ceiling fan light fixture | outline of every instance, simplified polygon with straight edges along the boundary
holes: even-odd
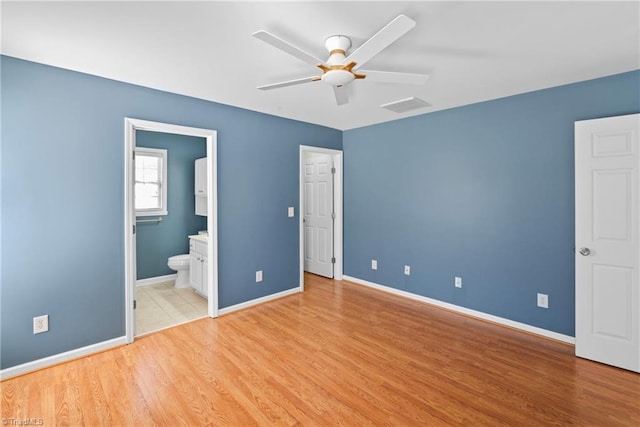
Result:
[[[334,69],[326,72],[322,75],[321,80],[326,83],[332,86],[342,86],[349,83],[354,80],[355,76],[352,72],[346,70],[340,69]]]

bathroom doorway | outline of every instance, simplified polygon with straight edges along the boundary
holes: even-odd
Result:
[[[205,316],[217,317],[217,190],[216,131],[133,119],[125,119],[125,252],[126,328],[127,342],[132,342],[136,336]],[[207,254],[207,262],[199,266],[199,287],[196,292],[184,278],[184,270],[175,266],[189,265],[190,242],[189,235],[196,236],[199,250]],[[198,163],[206,165],[206,196],[200,195],[199,212],[206,206],[204,216],[195,216],[194,192],[195,158],[204,158]],[[139,195],[147,194],[149,198],[142,201],[138,196],[138,210],[136,210],[136,187]],[[136,180],[136,149],[138,156],[149,156],[139,160]],[[162,171],[158,165],[163,163],[166,176],[161,179]],[[162,158],[156,164],[154,156]],[[171,192],[166,195],[160,189]],[[171,268],[167,265],[171,257]]]
[[[200,287],[197,291],[192,285],[189,275],[190,269],[190,239],[186,236],[198,236],[206,243],[207,233],[207,212],[198,212],[193,199],[199,200],[195,186],[196,162],[206,162],[206,140],[200,137],[136,130],[134,185],[136,218],[136,314],[135,337],[207,316],[207,298]],[[202,168],[205,176],[202,180],[206,182],[206,166]]]

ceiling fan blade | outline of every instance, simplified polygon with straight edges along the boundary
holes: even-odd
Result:
[[[320,80],[320,78],[316,76],[308,77],[299,79],[270,84],[265,85],[257,87],[257,89],[264,90],[276,89],[278,88],[296,85]]]
[[[419,85],[426,83],[429,77],[428,75],[396,72],[391,72],[368,70],[358,70],[358,72],[366,75],[364,81],[374,82],[389,83],[408,84]]]
[[[325,62],[315,57],[303,50],[263,30],[253,33],[253,36],[285,52],[315,67],[319,64],[323,64]]]
[[[333,90],[336,100],[337,105],[343,105],[348,103],[348,96],[347,87],[345,86],[333,86]]]
[[[345,65],[351,61],[356,61],[356,68],[363,65],[384,49],[390,45],[409,31],[416,25],[416,22],[404,15],[399,15],[348,56],[344,61]]]

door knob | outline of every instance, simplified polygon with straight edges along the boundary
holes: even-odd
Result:
[[[591,252],[591,250],[589,248],[583,247],[579,249],[579,253],[584,256],[589,256]]]

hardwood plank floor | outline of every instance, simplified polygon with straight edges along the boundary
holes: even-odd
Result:
[[[574,357],[572,347],[353,284],[305,275],[306,292],[213,319],[203,319],[142,337],[129,345],[1,382],[3,419],[41,419],[44,425],[231,425],[238,426],[261,425],[500,425],[533,426],[539,425],[640,426],[640,375]]]

